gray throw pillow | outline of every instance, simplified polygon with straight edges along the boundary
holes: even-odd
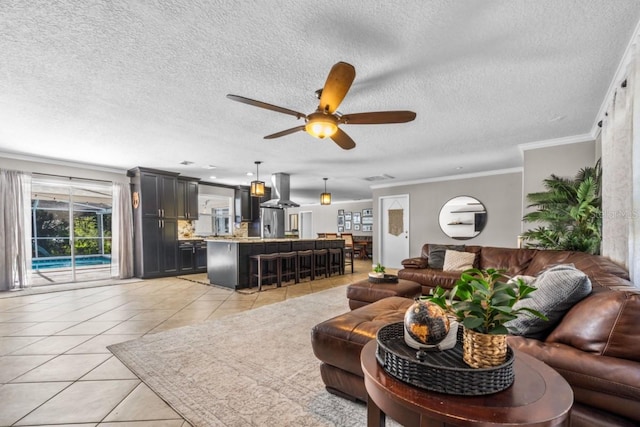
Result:
[[[523,313],[518,318],[511,321],[506,324],[511,333],[532,338],[538,338],[545,335],[545,332],[554,327],[571,307],[591,293],[592,287],[589,277],[583,272],[568,264],[554,266],[543,271],[531,285],[538,288],[530,294],[530,298],[523,299],[514,305],[514,309],[526,307],[539,311],[548,317],[548,321]]]
[[[429,245],[429,250],[428,267],[435,269],[443,269],[444,261],[446,250],[463,251],[465,250],[465,245]]]

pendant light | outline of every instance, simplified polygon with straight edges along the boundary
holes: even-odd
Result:
[[[327,178],[323,178],[323,179],[325,183],[325,190],[320,196],[320,204],[323,205],[330,205],[331,203],[331,193],[328,193],[326,187],[326,181],[329,179]]]
[[[255,161],[256,167],[256,179],[250,183],[250,195],[253,197],[263,197],[265,194],[265,183],[259,180],[259,164],[261,164],[261,161]]]

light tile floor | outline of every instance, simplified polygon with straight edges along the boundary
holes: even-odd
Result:
[[[3,294],[0,300],[0,426],[45,426],[49,425],[123,427],[187,427],[188,423],[108,351],[108,345],[137,338],[144,335],[211,320],[292,298],[347,284],[365,277],[372,265],[367,261],[355,261],[355,273],[296,284],[290,282],[282,287],[255,292],[236,292],[220,287],[204,285],[198,281],[206,280],[206,274],[139,281],[113,285],[35,294]]]

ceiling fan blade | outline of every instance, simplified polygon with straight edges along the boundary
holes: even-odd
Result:
[[[355,68],[350,64],[343,62],[338,62],[332,67],[322,90],[319,106],[319,110],[333,114],[337,109],[347,93],[355,78]]]
[[[300,118],[306,118],[305,114],[292,110],[255,100],[240,96],[237,95],[227,94],[227,98],[239,102],[258,107],[294,116],[299,119]]]
[[[374,124],[397,123],[403,123],[411,121],[416,118],[416,113],[411,111],[385,111],[381,112],[372,112],[349,114],[344,115],[340,117],[339,122],[346,124]]]
[[[331,138],[334,142],[342,148],[348,150],[354,148],[356,144],[345,132],[338,128],[336,132]]]
[[[303,126],[299,126],[289,129],[285,130],[269,135],[265,136],[264,139],[273,139],[288,135],[305,129],[305,125],[301,125]]]

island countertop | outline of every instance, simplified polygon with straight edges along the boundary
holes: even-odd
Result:
[[[242,238],[232,237],[208,237],[203,239],[208,242],[217,242],[240,243],[254,243],[277,242],[313,242],[317,241],[338,240],[344,240],[339,238],[335,239],[317,238],[308,239],[292,238],[268,238],[264,239],[255,237]]]

